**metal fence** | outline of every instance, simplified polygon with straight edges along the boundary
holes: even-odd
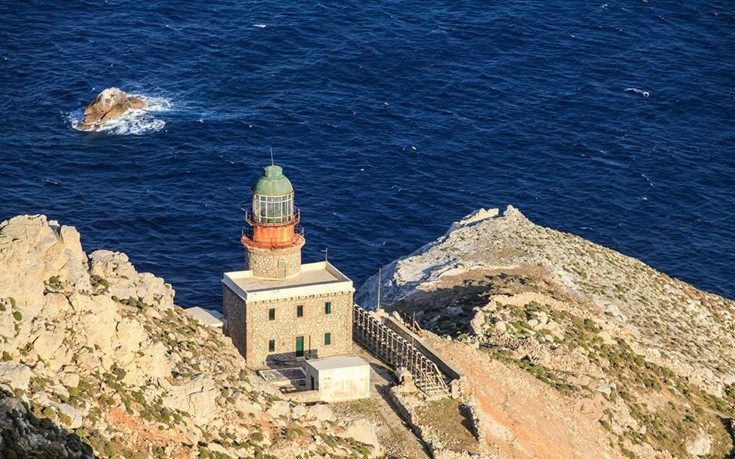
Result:
[[[383,360],[396,368],[404,367],[413,375],[416,386],[424,392],[431,395],[439,393],[445,394],[449,393],[444,376],[434,363],[425,356],[415,346],[373,317],[365,309],[354,303],[353,332],[353,338],[364,347]]]

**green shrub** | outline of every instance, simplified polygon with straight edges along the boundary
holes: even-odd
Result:
[[[71,424],[71,417],[61,412],[58,412],[59,420],[60,420],[62,424],[69,425]]]
[[[62,288],[63,286],[59,276],[53,276],[49,279],[48,284],[49,286],[57,290]]]
[[[14,319],[17,321],[21,321],[23,317],[20,311],[15,311],[13,314]]]
[[[140,391],[133,391],[132,396],[133,400],[141,405],[145,405],[146,402],[144,394]]]
[[[2,356],[2,361],[5,362],[12,360],[12,355],[6,351],[3,351]]]
[[[100,276],[96,275],[91,275],[90,280],[93,288],[97,288],[101,287],[105,289],[105,290],[109,289],[109,282],[105,279]]]
[[[286,439],[290,441],[294,441],[301,436],[302,432],[298,429],[290,428],[286,428],[284,432],[284,436]]]
[[[112,374],[114,375],[115,379],[119,381],[125,378],[126,374],[125,370],[119,367],[114,362],[111,368]]]

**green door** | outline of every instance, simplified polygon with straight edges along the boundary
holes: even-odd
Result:
[[[296,338],[296,356],[299,357],[303,357],[304,355],[304,340],[303,336],[300,336]]]

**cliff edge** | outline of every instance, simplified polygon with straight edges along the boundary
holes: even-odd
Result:
[[[424,329],[421,335],[465,373],[469,387],[478,401],[482,437],[498,457],[728,457],[733,449],[732,419],[735,414],[735,303],[667,276],[637,260],[573,235],[536,225],[510,205],[501,216],[497,209],[481,210],[452,225],[447,234],[383,268],[381,282],[381,306],[401,313],[407,322],[415,321]],[[377,306],[377,276],[372,277],[356,292],[356,302],[370,308]]]
[[[174,291],[169,284],[149,273],[138,273],[125,254],[102,250],[87,255],[82,249],[79,233],[73,228],[49,221],[43,216],[19,216],[0,224],[0,452],[7,457],[297,457],[300,453],[315,456],[361,457],[372,454],[372,447],[354,440],[366,436],[349,418],[338,420],[327,406],[308,407],[283,400],[280,393],[249,371],[229,339],[188,317],[174,302]]]

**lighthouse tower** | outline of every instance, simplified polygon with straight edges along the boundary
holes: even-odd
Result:
[[[304,359],[322,359],[352,354],[353,282],[327,260],[302,264],[301,251],[305,241],[300,223],[300,212],[294,207],[294,188],[280,166],[268,165],[252,189],[252,206],[245,216],[248,226],[241,239],[246,251],[247,267],[244,271],[226,272],[223,276],[223,309],[226,322],[224,329],[251,369],[261,369],[276,365],[292,365]]]
[[[280,166],[272,165],[264,167],[264,172],[252,189],[252,210],[246,213],[245,218],[252,232],[243,234],[241,240],[246,250],[246,268],[252,271],[253,276],[262,278],[279,279],[290,277],[299,273],[301,269],[301,249],[305,242],[302,229],[299,225],[300,211],[294,207],[294,188]]]

